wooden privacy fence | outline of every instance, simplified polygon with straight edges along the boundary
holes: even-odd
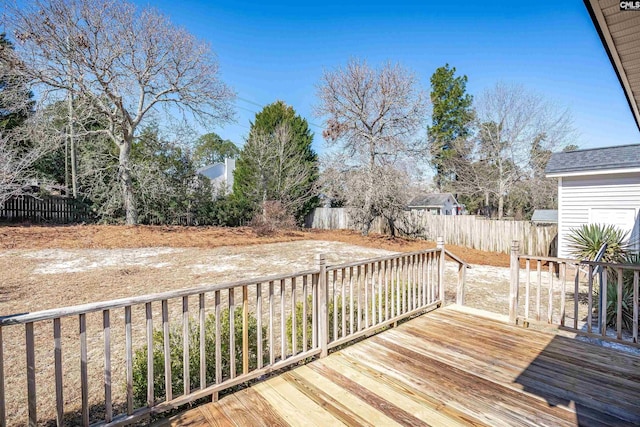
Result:
[[[60,224],[86,222],[90,221],[92,217],[90,209],[86,204],[71,198],[51,196],[42,196],[23,195],[12,197],[0,205],[0,221],[15,222],[54,223]]]
[[[326,356],[329,349],[374,333],[403,319],[439,307],[444,301],[444,256],[451,256],[441,242],[437,249],[388,256],[340,265],[326,266],[324,256],[318,256],[316,268],[295,273],[217,285],[208,285],[195,288],[10,316],[0,318],[0,424],[34,424],[56,420],[57,425],[80,424],[124,425],[205,397],[217,399],[218,393],[317,355]],[[456,259],[463,270],[466,264]]]
[[[404,211],[402,216],[396,220],[396,225],[400,234],[431,240],[435,240],[437,236],[442,236],[447,243],[463,246],[486,251],[509,253],[511,242],[516,239],[521,242],[522,248],[530,254],[543,256],[554,255],[556,250],[557,226],[553,225],[539,226],[528,221],[496,220],[491,220],[472,215],[434,215],[422,210]],[[328,229],[358,229],[351,220],[347,208],[317,208],[308,215],[304,223],[307,228]],[[388,223],[382,218],[375,218],[370,231],[378,233],[389,233]]]
[[[638,345],[639,280],[640,264],[617,264],[538,256],[520,255],[519,242],[513,241],[511,253],[511,261],[509,318],[511,322],[545,321],[576,333],[601,339]]]

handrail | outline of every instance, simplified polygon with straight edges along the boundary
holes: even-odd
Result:
[[[465,266],[465,268],[472,268],[472,266],[460,258],[456,255],[449,251],[450,250],[445,249],[445,254],[453,260]]]
[[[213,285],[202,285],[196,287],[126,298],[77,305],[61,308],[43,310],[31,313],[17,314],[5,316],[0,316],[0,327],[5,326],[48,320],[58,318],[90,313],[110,309],[122,308],[127,306],[150,303],[170,299],[198,295],[202,293],[207,293],[241,287],[245,285],[290,279],[296,277],[304,275],[316,274],[320,271],[317,269],[311,269],[293,273],[253,278],[249,280],[244,280]]]
[[[352,267],[369,263],[388,260],[394,259],[400,256],[406,257],[408,256],[435,253],[440,250],[436,248],[432,248],[434,249],[429,249],[420,251],[406,252],[402,252],[384,256],[371,258],[348,263],[339,264],[333,265],[327,265],[326,270],[334,270]]]

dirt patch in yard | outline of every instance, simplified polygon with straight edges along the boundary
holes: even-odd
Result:
[[[354,245],[398,252],[416,251],[435,247],[435,242],[415,239],[393,238],[385,235],[373,234],[364,237],[358,232],[346,230],[308,230],[281,232],[271,236],[257,236],[253,230],[247,227],[230,228],[212,227],[146,226],[77,225],[71,226],[14,226],[2,225],[0,229],[0,250],[5,249],[109,249],[162,247],[183,248],[187,247],[200,248],[213,248],[225,246],[240,246],[306,240],[315,240],[341,242]],[[509,265],[509,254],[485,252],[453,245],[447,245],[448,249],[469,263],[504,267]]]

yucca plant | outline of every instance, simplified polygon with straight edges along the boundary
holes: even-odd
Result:
[[[605,243],[608,245],[601,262],[620,263],[625,262],[631,245],[627,240],[628,233],[613,225],[597,224],[586,224],[572,230],[568,237],[569,244],[568,246],[570,254],[582,260],[594,260],[601,246]]]

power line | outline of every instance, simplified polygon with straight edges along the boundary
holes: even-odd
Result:
[[[243,97],[237,96],[236,95],[236,99],[261,108],[265,108],[263,107],[265,106],[256,102]],[[307,123],[311,126],[315,127],[319,129],[324,129],[322,126],[318,125],[307,120]],[[236,105],[237,108],[257,114],[257,112],[251,111],[253,110],[243,107]]]

